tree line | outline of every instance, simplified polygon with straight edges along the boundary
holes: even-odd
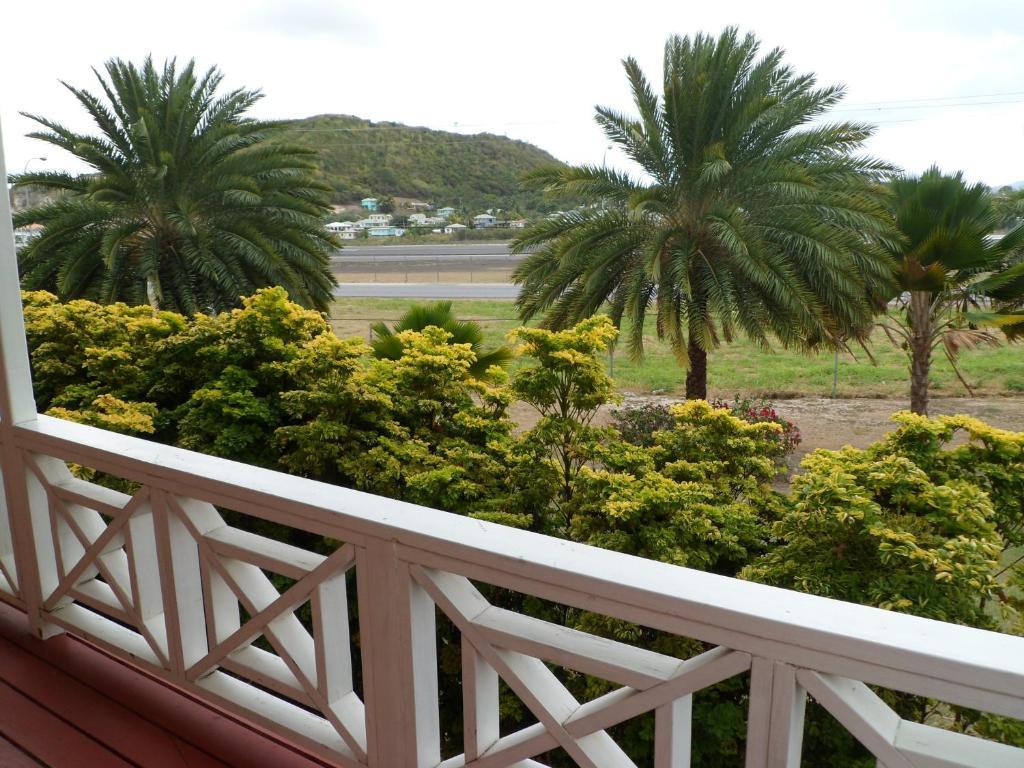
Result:
[[[527,174],[524,188],[553,200],[583,200],[579,207],[539,219],[513,242],[526,258],[515,274],[520,315],[550,328],[564,328],[603,311],[617,324],[628,317],[630,354],[642,355],[646,319],[673,346],[686,374],[687,398],[707,396],[707,356],[740,333],[764,346],[844,349],[863,344],[878,325],[908,353],[913,411],[927,413],[929,362],[941,350],[954,365],[960,350],[1016,337],[1024,327],[1024,231],[1009,193],[995,201],[985,188],[934,168],[915,178],[861,151],[874,129],[868,124],[825,120],[845,92],[789,67],[780,48],[761,54],[757,38],[728,29],[718,36],[671,37],[665,45],[663,82],[658,90],[631,57],[624,62],[636,113],[598,106],[595,118],[611,143],[635,164],[637,175],[602,166],[548,166]],[[256,121],[245,114],[262,94],[242,88],[220,94],[221,73],[168,62],[160,70],[149,58],[140,66],[113,59],[98,76],[100,95],[67,85],[100,131],[97,135],[78,134],[45,117],[29,115],[43,128],[32,136],[71,152],[95,170],[82,176],[40,171],[14,177],[15,184],[61,191],[60,198],[17,214],[16,225],[43,224],[43,233],[22,251],[20,264],[25,288],[50,290],[60,297],[139,303],[189,313],[226,311],[261,286],[281,285],[302,305],[326,311],[334,282],[327,255],[341,244],[321,227],[332,191],[318,169],[318,151],[285,141],[298,136],[292,123]]]

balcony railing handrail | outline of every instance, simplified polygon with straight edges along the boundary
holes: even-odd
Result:
[[[1024,638],[947,623],[745,581],[650,560],[469,518],[41,415],[36,421],[18,425],[14,431],[19,444],[27,450],[53,455],[171,492],[190,492],[258,518],[360,545],[367,538],[389,541],[416,552],[418,561],[557,601],[709,642],[789,661],[924,695],[931,695],[968,706],[980,706],[974,694],[1006,695],[1006,702],[988,701],[988,709],[1019,718],[1024,716]]]

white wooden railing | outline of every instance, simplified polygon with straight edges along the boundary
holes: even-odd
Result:
[[[559,747],[583,767],[633,766],[606,729],[644,712],[656,712],[658,768],[688,765],[691,694],[727,678],[750,673],[747,766],[799,766],[803,708],[809,692],[887,766],[1023,766],[1024,751],[901,720],[866,685],[875,685],[1024,719],[1024,639],[965,628],[711,575],[531,534],[41,416],[2,431],[6,501],[0,521],[0,597],[26,611],[43,636],[60,630],[80,635],[346,766],[518,766]],[[688,660],[668,657],[490,606],[473,582],[489,584],[714,644],[715,648]],[[441,763],[438,708],[435,607],[461,634],[465,734],[464,753]],[[337,542],[328,554],[317,554],[228,525],[220,509],[305,531]],[[579,704],[544,662],[604,678],[620,687],[594,701]],[[515,734],[498,735],[498,678],[519,696],[539,722]],[[77,478],[67,468],[68,462],[129,481],[138,489],[130,496]],[[364,698],[354,693],[350,636],[359,630]],[[295,615],[308,602],[312,632]],[[350,599],[346,574],[354,570],[356,595]],[[284,576],[288,587],[276,586],[269,573]],[[349,621],[352,602],[358,605],[358,624]],[[253,643],[262,635],[272,652]]]
[[[0,534],[0,599],[21,609],[42,638],[63,631],[85,638],[212,702],[241,714],[341,765],[389,768],[540,766],[545,753],[560,748],[582,767],[619,768],[635,764],[607,731],[640,713],[655,712],[655,768],[689,766],[692,694],[736,675],[750,681],[746,767],[799,766],[807,695],[833,714],[887,768],[1024,766],[1024,751],[901,719],[868,686],[878,686],[1024,720],[1024,640],[711,575],[494,525],[37,415],[32,395],[5,197],[0,206]],[[487,584],[701,641],[712,649],[684,660],[590,635],[490,605],[475,584]],[[441,755],[435,622],[438,612],[456,627],[462,643],[463,753],[452,757]],[[334,542],[323,555],[245,531],[244,520],[271,522]],[[499,678],[523,701],[538,723],[510,734],[498,731]],[[596,675],[614,684],[612,692],[581,705],[550,666]],[[69,463],[124,480],[129,495],[86,481],[69,470]],[[361,697],[353,672],[353,634],[361,654]],[[308,603],[310,622],[298,619]]]

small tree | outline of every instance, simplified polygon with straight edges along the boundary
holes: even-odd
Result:
[[[513,357],[512,350],[505,346],[500,346],[490,350],[484,350],[484,334],[479,322],[459,320],[454,314],[451,301],[441,301],[428,305],[413,305],[392,328],[383,322],[374,323],[371,328],[374,337],[371,344],[374,355],[382,359],[399,360],[404,352],[404,348],[401,333],[405,331],[421,332],[432,326],[447,331],[449,344],[468,344],[475,358],[470,367],[470,373],[478,378],[486,378],[492,366],[505,367]]]
[[[607,316],[596,316],[581,322],[572,328],[560,331],[521,327],[511,332],[510,338],[520,342],[519,353],[535,359],[536,364],[519,371],[513,382],[513,392],[517,398],[533,406],[540,415],[540,420],[523,438],[519,453],[526,458],[524,483],[538,488],[543,477],[556,487],[551,500],[558,518],[553,529],[564,536],[572,520],[572,502],[576,480],[583,466],[592,458],[605,431],[591,425],[600,407],[617,400],[613,383],[597,356],[614,340],[617,332]]]
[[[957,366],[957,356],[963,349],[1000,343],[1002,335],[990,325],[999,322],[1014,322],[1014,318],[993,318],[987,292],[1001,292],[998,296],[1012,302],[1016,283],[1019,296],[1024,296],[1024,279],[1011,279],[1021,273],[1020,265],[1007,270],[1015,252],[1024,246],[1024,224],[1001,237],[995,234],[1001,219],[986,188],[981,184],[967,185],[961,173],[947,176],[934,166],[918,178],[906,177],[892,181],[894,216],[903,238],[890,242],[899,286],[904,292],[901,312],[881,324],[886,333],[906,350],[910,365],[910,406],[913,413],[928,414],[929,376],[934,353],[940,347],[962,384],[971,392],[971,388]]]

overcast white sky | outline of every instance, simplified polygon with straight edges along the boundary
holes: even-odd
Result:
[[[89,129],[80,109],[57,80],[92,87],[91,68],[110,58],[179,57],[222,68],[229,84],[261,88],[266,95],[257,112],[265,117],[299,117],[322,113],[342,113],[468,133],[488,131],[530,141],[568,162],[601,162],[607,144],[591,118],[595,103],[626,109],[631,105],[619,60],[633,54],[657,81],[664,39],[671,33],[717,32],[731,23],[756,33],[767,47],[782,45],[797,70],[817,72],[820,83],[845,82],[848,94],[842,116],[876,122],[879,130],[868,148],[874,153],[914,173],[935,162],[948,170],[963,169],[970,178],[997,185],[1024,179],[1024,2],[1017,0],[862,0],[858,3],[782,0],[579,2],[521,0],[507,3],[307,0],[175,0],[171,2],[92,0],[88,3],[40,0],[3,4],[4,41],[0,49],[0,106],[8,171],[20,172],[30,158],[47,154],[49,168],[75,167],[43,144],[24,138],[33,125],[17,112],[37,112],[79,129]],[[338,134],[338,141],[354,141],[352,135]]]

